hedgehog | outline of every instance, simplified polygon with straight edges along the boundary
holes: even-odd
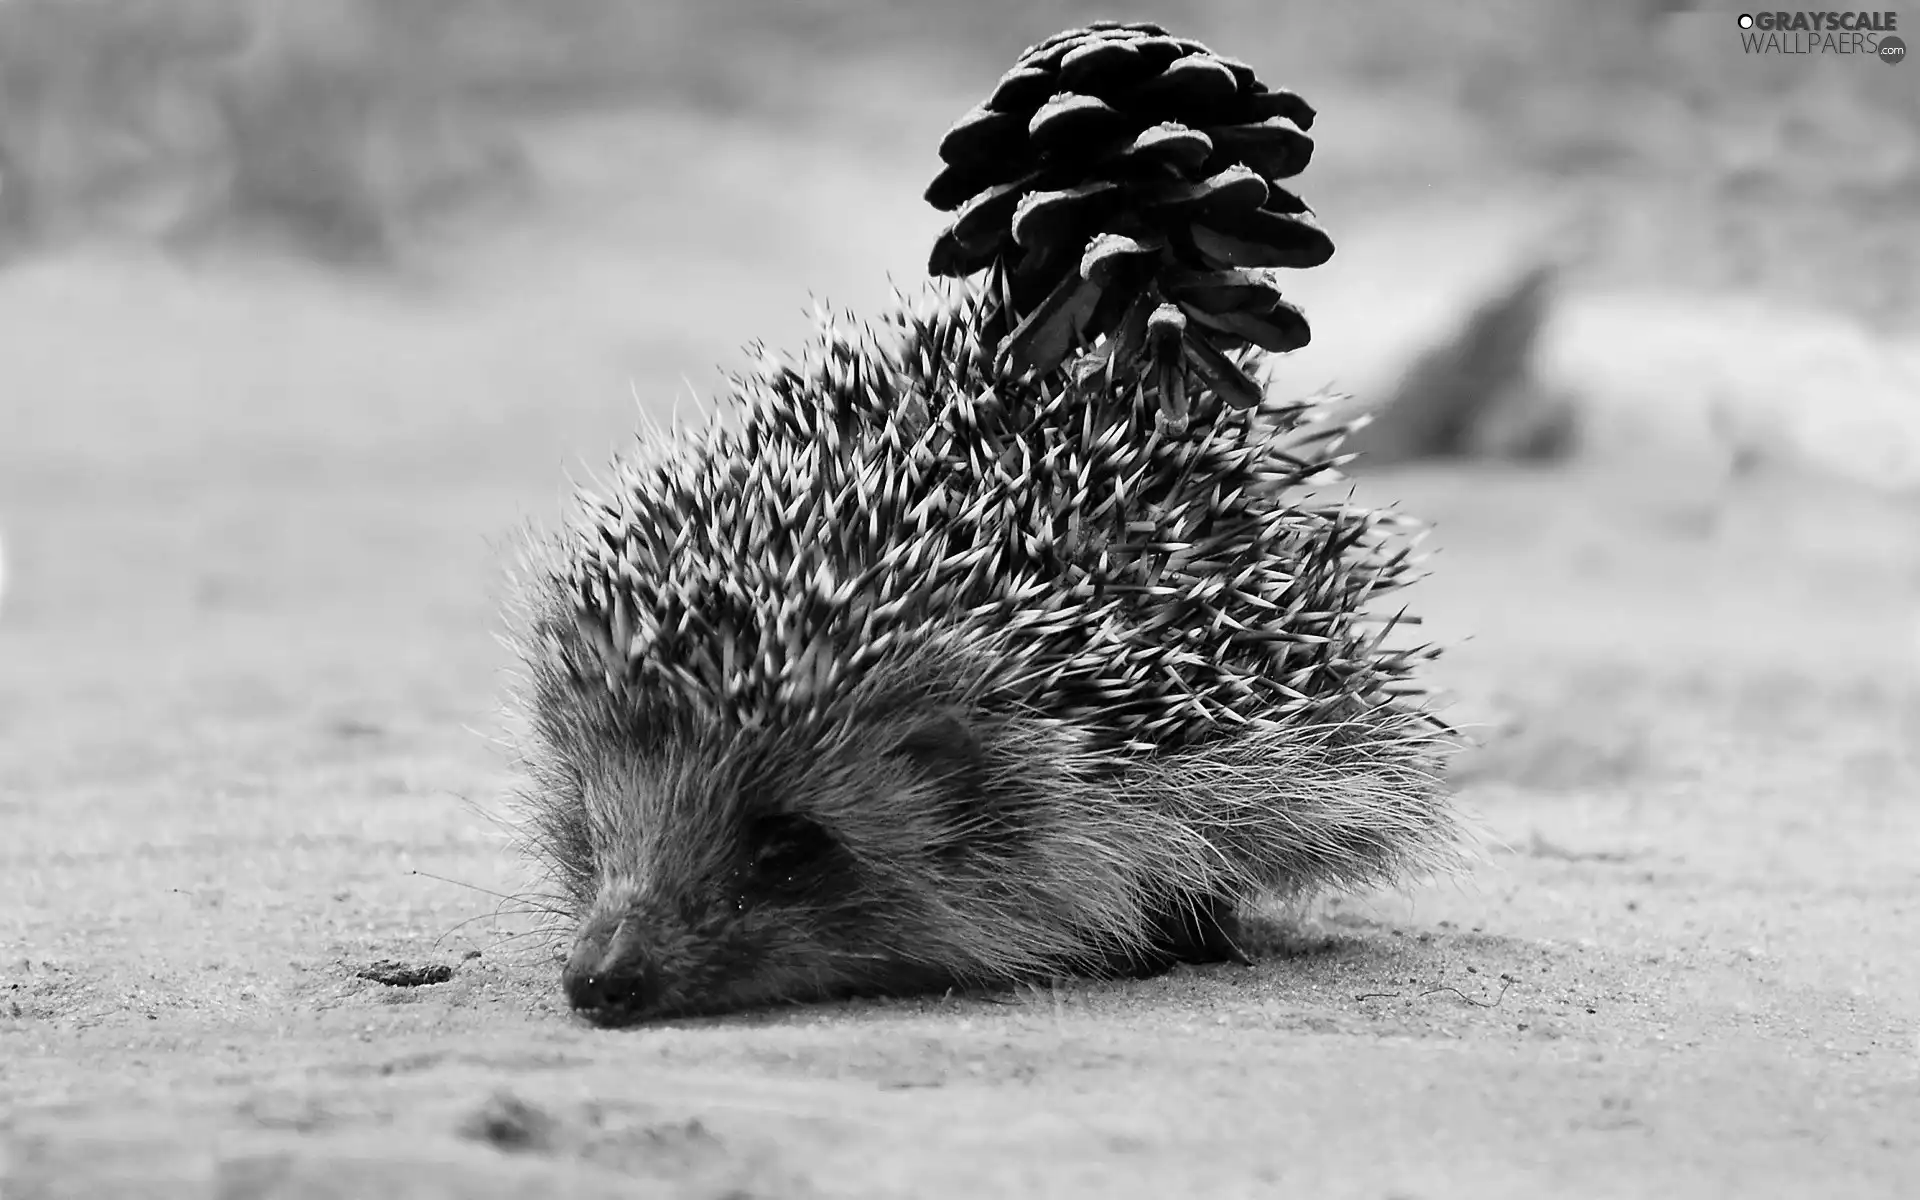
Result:
[[[1267,358],[1307,343],[1306,319],[1277,290],[1280,272],[1326,262],[1333,244],[1309,208],[1279,182],[1307,165],[1313,109],[1294,93],[1267,89],[1247,66],[1150,23],[1099,23],[1040,42],[947,134],[927,200],[955,217],[931,250],[928,284],[867,325],[827,313],[807,348],[737,375],[709,420],[658,430],[580,497],[563,529],[530,541],[511,606],[525,775],[524,846],[551,873],[574,932],[560,980],[571,1009],[601,1026],[847,997],[987,989],[1071,977],[1137,978],[1184,963],[1249,962],[1243,918],[1259,904],[1394,882],[1450,864],[1459,841],[1442,770],[1452,736],[1421,676],[1438,649],[1392,636],[1412,619],[1379,603],[1416,577],[1420,526],[1343,494],[1333,396],[1275,400],[1262,383]]]

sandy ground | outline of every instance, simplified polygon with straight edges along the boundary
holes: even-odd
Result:
[[[811,1008],[610,1033],[572,1022],[557,998],[555,952],[494,897],[528,885],[492,818],[512,777],[490,734],[502,654],[491,639],[501,545],[517,521],[552,517],[565,471],[597,464],[646,410],[662,412],[746,338],[794,339],[807,284],[857,308],[881,303],[889,271],[911,280],[936,217],[913,213],[917,177],[878,180],[892,207],[863,210],[846,173],[754,145],[610,204],[576,187],[574,218],[458,258],[461,266],[380,288],[232,264],[195,275],[112,255],[24,265],[0,280],[0,516],[10,573],[0,652],[0,1195],[37,1196],[1274,1196],[1403,1197],[1910,1196],[1920,1171],[1920,518],[1910,506],[1764,472],[1739,482],[1693,471],[1425,471],[1368,478],[1362,492],[1435,519],[1437,555],[1418,602],[1452,650],[1441,675],[1488,745],[1459,762],[1461,796],[1488,831],[1484,864],[1470,879],[1332,902],[1286,917],[1259,967],[1184,971],[1143,983]],[[446,983],[396,988],[358,975],[380,960],[452,970]],[[652,129],[651,150],[705,144]]]

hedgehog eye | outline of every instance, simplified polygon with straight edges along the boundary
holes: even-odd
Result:
[[[970,724],[954,713],[942,711],[920,720],[895,744],[895,751],[933,777],[965,786],[977,786],[983,752],[979,736]]]
[[[750,875],[755,886],[779,892],[793,892],[804,888],[825,864],[835,844],[830,834],[816,822],[799,815],[778,815],[758,818],[749,832]]]

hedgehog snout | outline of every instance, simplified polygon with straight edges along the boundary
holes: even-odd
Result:
[[[657,1003],[662,991],[661,972],[630,917],[614,919],[593,919],[581,931],[562,974],[562,987],[573,1009],[597,1023],[617,1023],[634,1018]]]

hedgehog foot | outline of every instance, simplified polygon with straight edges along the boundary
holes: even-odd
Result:
[[[1251,959],[1240,947],[1242,932],[1235,902],[1227,897],[1209,896],[1175,906],[1156,919],[1156,930],[1168,956],[1175,963],[1205,964],[1229,961],[1251,966]]]
[[[1108,963],[1109,974],[1119,978],[1147,978],[1164,973],[1180,965],[1203,965],[1230,962],[1251,966],[1252,960],[1241,947],[1242,931],[1234,900],[1220,896],[1176,898],[1152,918],[1153,936],[1148,948],[1115,957]]]

